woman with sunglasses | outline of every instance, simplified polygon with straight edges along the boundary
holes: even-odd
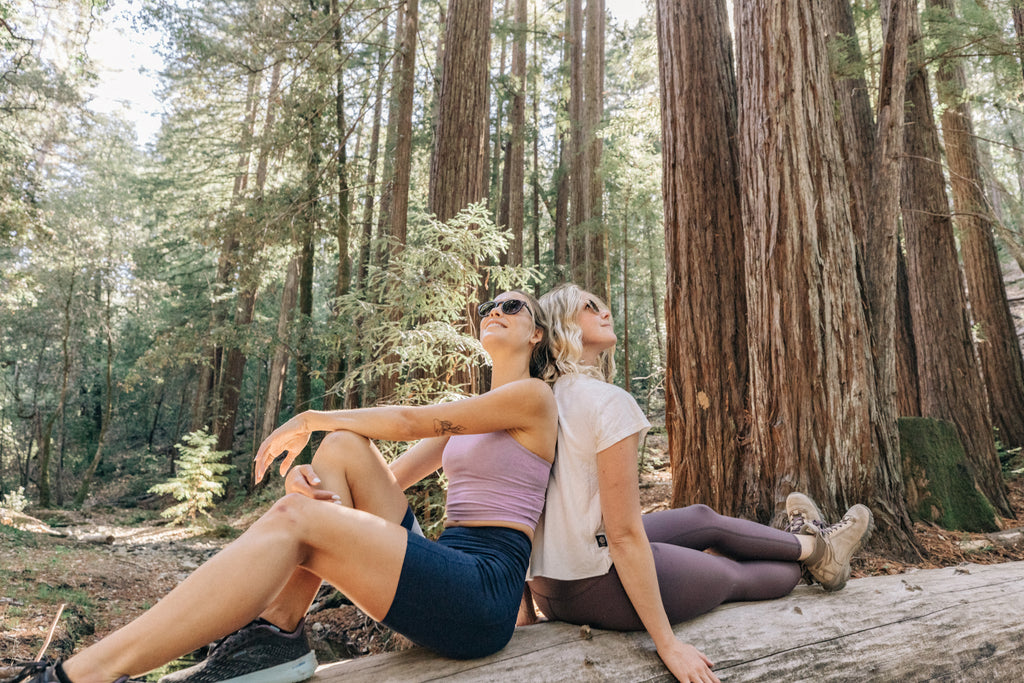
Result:
[[[177,679],[195,681],[288,682],[310,677],[316,662],[301,634],[301,620],[323,579],[331,583],[371,617],[425,646],[451,658],[476,658],[504,648],[514,629],[536,521],[540,515],[556,443],[557,411],[550,387],[538,378],[547,363],[547,325],[534,299],[521,291],[510,291],[480,306],[480,341],[493,362],[490,390],[480,396],[429,406],[305,412],[287,421],[263,442],[256,457],[257,482],[281,453],[287,494],[241,536],[198,569],[155,606],[123,628],[62,663],[36,662],[14,680],[31,679],[33,683],[110,683],[149,671],[229,633],[207,660]],[[410,531],[414,520],[402,490],[443,466],[449,480],[446,528],[436,543]],[[370,440],[421,440],[388,466]],[[288,469],[314,431],[328,432],[310,465]]]
[[[771,599],[787,595],[800,580],[803,567],[828,590],[841,589],[850,574],[849,559],[869,530],[871,515],[866,506],[854,506],[839,524],[825,528],[815,504],[807,496],[793,493],[786,502],[791,528],[786,532],[749,521],[719,515],[706,506],[698,505],[640,515],[637,455],[640,438],[650,425],[631,395],[610,383],[613,373],[612,354],[616,340],[609,309],[596,297],[574,285],[563,285],[540,298],[550,323],[552,363],[549,370],[559,411],[558,456],[553,467],[544,515],[537,528],[531,561],[529,589],[541,610],[548,618],[613,630],[648,630],[666,667],[681,681],[718,681],[706,656],[676,638],[670,625],[691,619],[727,601]]]

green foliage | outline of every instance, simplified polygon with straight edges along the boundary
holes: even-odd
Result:
[[[225,474],[233,466],[219,462],[229,453],[213,450],[216,444],[216,437],[203,430],[185,435],[182,444],[175,444],[181,456],[175,461],[178,469],[176,476],[164,483],[151,486],[150,492],[160,494],[170,494],[177,500],[182,502],[163,511],[162,516],[173,519],[173,523],[178,524],[185,520],[194,521],[199,514],[208,516],[207,509],[212,507],[214,498],[223,494],[224,484],[226,480]]]
[[[28,501],[25,496],[25,488],[20,486],[17,490],[11,491],[4,495],[2,501],[0,501],[0,508],[11,510],[15,512],[21,512],[28,506]]]
[[[483,204],[472,205],[445,224],[420,213],[410,220],[410,238],[404,249],[394,249],[386,267],[373,271],[363,292],[346,295],[336,301],[339,313],[335,326],[323,328],[322,344],[326,347],[329,340],[341,338],[343,348],[360,348],[368,350],[361,363],[351,365],[345,379],[331,390],[344,392],[390,376],[396,380],[396,395],[388,400],[403,403],[429,403],[462,396],[451,389],[450,378],[477,368],[488,359],[475,336],[467,328],[467,315],[484,281],[497,290],[528,287],[538,276],[532,269],[495,266],[479,268],[477,264],[496,260],[508,242],[508,234],[492,223]]]

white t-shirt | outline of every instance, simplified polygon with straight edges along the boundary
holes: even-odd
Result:
[[[559,378],[553,387],[559,416],[556,456],[549,480],[544,511],[535,532],[528,578],[539,576],[563,580],[570,580],[602,575],[608,571],[612,562],[605,538],[598,484],[596,454],[639,431],[641,439],[651,425],[632,396],[619,387],[586,375],[572,374]]]

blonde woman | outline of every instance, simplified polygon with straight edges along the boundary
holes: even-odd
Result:
[[[261,445],[255,462],[258,481],[278,455],[286,454],[280,470],[287,474],[286,495],[240,537],[198,569],[155,606],[128,625],[64,662],[33,662],[15,679],[41,683],[109,683],[144,673],[229,633],[212,655],[184,678],[191,681],[277,682],[302,680],[312,675],[315,659],[295,632],[322,579],[331,582],[367,614],[425,646],[452,658],[480,657],[503,648],[513,633],[534,527],[541,510],[556,442],[557,411],[549,386],[536,378],[546,359],[547,330],[542,313],[532,297],[513,290],[479,306],[481,343],[494,363],[490,391],[477,397],[425,407],[390,407],[302,413],[275,430]],[[412,518],[402,490],[443,466],[449,478],[446,530],[436,543],[411,532]],[[389,467],[370,440],[421,440]],[[314,431],[328,431],[311,465],[288,469]]]
[[[529,574],[529,586],[539,608],[548,618],[614,630],[648,630],[666,667],[681,681],[719,681],[711,670],[712,663],[701,651],[676,639],[670,624],[688,620],[728,601],[769,599],[784,596],[799,582],[804,567],[829,590],[839,590],[849,577],[849,559],[869,531],[871,515],[865,506],[854,506],[838,525],[825,528],[811,499],[795,493],[786,501],[791,533],[748,521],[722,516],[702,504],[641,515],[638,482],[637,452],[640,438],[650,425],[631,395],[609,383],[613,373],[612,354],[616,338],[609,309],[599,298],[574,285],[564,285],[541,297],[541,305],[550,320],[552,364],[549,373],[559,410],[558,454],[553,468],[544,515],[537,529]]]

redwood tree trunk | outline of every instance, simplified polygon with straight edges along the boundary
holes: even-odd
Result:
[[[922,415],[950,420],[955,424],[980,488],[1001,514],[1010,514],[1010,507],[1000,475],[984,388],[972,344],[966,301],[940,159],[941,155],[928,86],[919,18],[916,12],[911,12],[909,27],[909,56],[905,142],[901,189],[901,203],[907,260],[908,289],[917,360]]]
[[[961,63],[954,57],[939,60],[936,76],[939,99],[944,106],[941,119],[946,155],[949,164],[951,185],[972,317],[979,332],[978,350],[983,378],[987,390],[991,419],[1001,442],[1008,447],[1024,446],[1024,365],[1013,319],[1009,307],[993,235],[992,219],[984,192],[985,183],[974,133],[970,105],[966,100],[966,77]],[[944,11],[955,19],[955,5],[949,0],[928,0],[928,6]]]
[[[666,266],[665,312],[667,330],[666,421],[673,472],[673,507],[702,502],[728,515],[742,512],[745,495],[740,483],[741,452],[747,431],[746,398],[748,377],[743,233],[738,182],[736,87],[725,0],[696,3],[659,0],[657,5],[659,58],[661,87]]]
[[[486,200],[488,101],[488,73],[490,46],[491,1],[487,0],[452,0],[448,6],[437,125],[432,159],[428,198],[428,209],[442,222],[447,221],[471,204]],[[475,335],[475,313],[470,306],[466,312],[466,332]],[[476,385],[471,372],[453,379],[454,384]]]
[[[873,450],[874,381],[869,336],[857,274],[848,185],[832,100],[820,95],[832,92],[825,35],[827,29],[812,3],[780,3],[766,0],[737,3],[740,179],[746,254],[748,342],[750,350],[750,402],[752,457],[746,461],[741,484],[744,508],[764,522],[781,515],[784,498],[792,490],[803,490],[816,499],[828,518],[835,518],[853,503],[872,499],[877,458]]]

